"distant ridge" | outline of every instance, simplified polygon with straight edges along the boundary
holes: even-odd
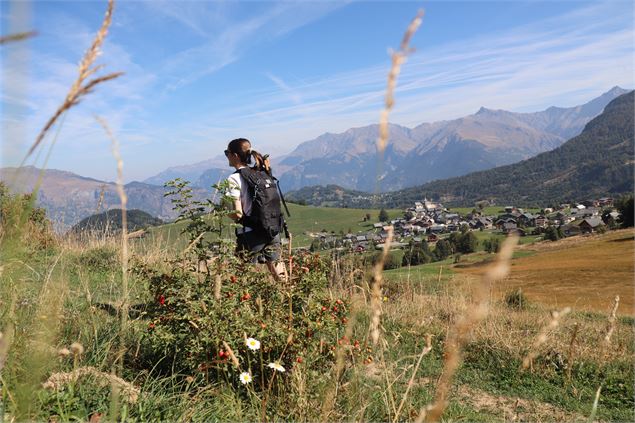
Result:
[[[584,104],[566,108],[553,106],[542,111],[530,113],[518,113],[481,107],[476,113],[457,119],[420,124],[412,129],[391,123],[388,146],[382,158],[383,173],[377,186],[377,161],[376,142],[378,134],[378,124],[349,129],[341,133],[325,133],[312,140],[303,142],[287,155],[281,156],[273,155],[271,159],[284,192],[317,185],[337,185],[347,189],[370,192],[378,188],[382,191],[395,190],[418,185],[437,179],[453,177],[517,162],[558,147],[568,139],[580,133],[586,123],[599,114],[610,101],[628,91],[617,86]],[[171,167],[144,181],[150,184],[161,185],[167,181],[178,177],[191,181],[194,186],[205,188],[230,174],[224,156],[217,156],[211,159],[192,164]]]
[[[426,196],[456,206],[472,206],[476,201],[487,200],[499,204],[545,205],[550,202],[581,200],[600,196],[625,194],[634,191],[635,140],[634,127],[634,92],[632,91],[611,101],[600,115],[589,122],[580,135],[574,137],[556,149],[517,163],[453,178],[438,180],[414,187],[382,194],[378,196],[349,191],[337,186],[330,186],[325,190],[307,188],[287,194],[289,200],[318,205],[325,198],[332,199],[335,191],[341,200],[337,205],[352,207],[377,207],[381,206],[400,207],[410,205]],[[323,193],[320,197],[306,195],[312,191]]]
[[[38,205],[46,209],[48,216],[53,222],[57,230],[65,230],[87,217],[109,209],[120,208],[120,200],[114,183],[81,176],[70,172],[52,169],[48,169],[44,172],[44,176],[37,198]],[[176,217],[170,199],[163,196],[167,190],[162,186],[158,186],[137,182],[132,182],[125,185],[129,209],[138,209],[164,220],[170,220]],[[13,192],[31,192],[42,170],[32,166],[27,166],[22,168],[0,168],[0,181],[8,185]],[[202,189],[195,189],[194,194],[202,199],[209,192]]]

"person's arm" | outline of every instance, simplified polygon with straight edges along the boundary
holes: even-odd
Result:
[[[231,199],[230,205],[232,208],[232,212],[227,215],[237,223],[242,217],[243,213],[240,195],[241,185],[239,178],[235,178],[235,174],[228,179],[228,188],[227,196]]]
[[[243,214],[242,206],[241,203],[240,198],[236,199],[237,198],[233,198],[232,200],[233,206],[233,212],[228,215],[231,219],[237,222],[242,218]]]

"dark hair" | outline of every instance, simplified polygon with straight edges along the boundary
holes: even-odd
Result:
[[[260,153],[245,146],[248,145],[251,147],[251,142],[245,138],[238,138],[229,142],[227,151],[238,155],[242,164],[248,165],[254,163],[254,168],[258,170],[265,170],[269,172],[268,164]]]

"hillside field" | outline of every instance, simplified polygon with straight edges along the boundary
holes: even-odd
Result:
[[[379,209],[355,209],[305,206],[288,203],[290,217],[285,216],[290,231],[293,237],[293,247],[308,247],[312,241],[309,233],[325,231],[338,233],[351,231],[352,233],[365,232],[370,229],[378,220]],[[180,235],[186,224],[183,221],[150,228],[145,239],[138,242],[141,246],[158,245],[168,249],[172,248],[181,249],[186,247],[187,241]],[[403,216],[403,211],[399,209],[391,209],[387,211],[390,218],[395,219]],[[227,237],[234,237],[228,220],[226,230],[222,233]],[[372,219],[364,223],[363,219],[368,212]]]
[[[570,306],[578,310],[589,310],[605,313],[609,310],[615,295],[620,295],[620,305],[618,313],[622,315],[635,315],[633,297],[635,287],[634,278],[634,232],[631,228],[587,237],[574,237],[554,242],[547,241],[519,247],[519,252],[525,252],[530,254],[523,257],[518,257],[513,260],[510,276],[496,286],[493,290],[500,296],[520,288],[530,301],[542,303],[555,308]],[[452,269],[460,274],[474,276],[482,273],[484,266],[473,266]]]

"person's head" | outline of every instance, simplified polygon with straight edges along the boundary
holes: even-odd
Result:
[[[244,138],[238,138],[229,142],[228,146],[224,153],[228,159],[230,166],[246,166],[250,164],[252,155],[251,152],[251,145],[250,141]]]
[[[243,166],[252,166],[256,169],[269,171],[269,166],[267,161],[257,152],[251,149],[251,145],[250,141],[244,138],[238,138],[229,142],[227,149],[225,150],[225,154],[229,161],[229,165],[237,168]]]

